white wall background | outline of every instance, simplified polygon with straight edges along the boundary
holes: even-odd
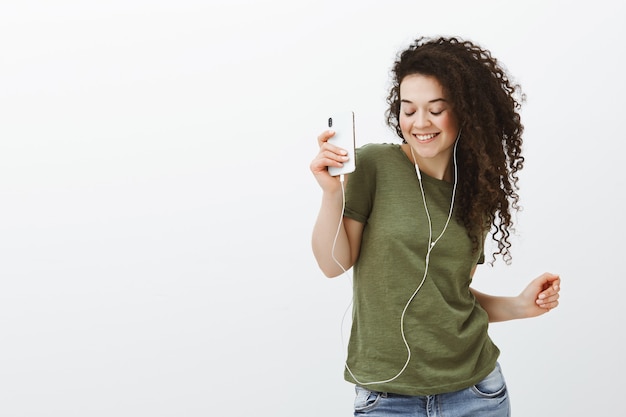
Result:
[[[359,144],[396,140],[383,123],[388,72],[397,51],[419,35],[458,35],[481,43],[505,64],[529,97],[523,111],[527,164],[522,176],[522,204],[512,266],[483,267],[476,277],[476,287],[492,293],[515,294],[531,279],[547,269],[563,276],[562,307],[541,318],[492,325],[492,336],[500,347],[516,417],[614,415],[620,410],[624,371],[624,278],[623,163],[626,84],[623,75],[626,8],[623,2],[493,1],[249,1],[135,0],[89,1],[2,1],[0,7],[0,415],[4,417],[57,416],[351,416],[352,387],[341,379],[344,355],[340,332],[341,317],[350,300],[348,279],[326,280],[317,269],[308,244],[321,193],[308,170],[327,108],[352,107],[356,113]]]

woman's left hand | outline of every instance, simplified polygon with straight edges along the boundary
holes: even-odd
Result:
[[[534,317],[546,313],[555,308],[559,305],[559,296],[561,280],[559,275],[548,273],[544,273],[529,283],[519,296],[525,307],[527,317]]]

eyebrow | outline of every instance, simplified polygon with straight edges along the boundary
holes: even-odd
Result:
[[[443,98],[439,98],[435,99],[428,101],[428,103],[443,102],[447,102],[447,100]],[[403,99],[401,99],[401,100],[402,103],[415,104],[409,100]]]

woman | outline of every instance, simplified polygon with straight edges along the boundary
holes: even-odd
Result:
[[[538,316],[558,306],[560,277],[550,273],[541,274],[517,297],[488,296],[469,287],[477,265],[484,262],[483,246],[488,237],[498,244],[492,260],[499,256],[511,262],[509,235],[513,227],[512,212],[518,208],[517,173],[523,166],[519,87],[511,83],[506,73],[490,52],[471,42],[455,38],[419,39],[399,54],[392,71],[393,81],[388,98],[387,122],[402,140],[402,144],[367,144],[356,151],[356,170],[344,178],[330,176],[327,167],[340,167],[346,160],[346,152],[327,142],[334,132],[326,130],[318,138],[320,151],[309,167],[323,190],[321,209],[313,231],[312,248],[319,266],[327,277],[338,276],[353,266],[353,321],[344,378],[356,385],[355,415],[385,416],[424,415],[434,407],[447,416],[508,416],[511,410],[505,383],[497,361],[500,352],[488,335],[488,323]]]

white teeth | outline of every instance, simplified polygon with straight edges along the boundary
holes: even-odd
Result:
[[[417,139],[421,141],[425,141],[431,139],[437,135],[436,133],[432,133],[434,134],[422,135],[415,135]]]

